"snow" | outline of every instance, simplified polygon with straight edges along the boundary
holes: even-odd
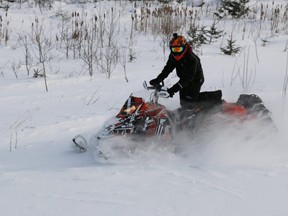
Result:
[[[24,59],[23,49],[17,47],[17,33],[29,29],[30,22],[36,17],[45,17],[48,26],[56,22],[55,12],[61,10],[65,11],[82,10],[86,8],[90,13],[93,7],[73,4],[55,3],[53,9],[42,13],[36,9],[12,7],[7,11],[11,35],[6,47],[1,40],[0,79],[0,201],[1,215],[21,216],[90,215],[146,215],[159,215],[244,216],[286,216],[288,212],[288,163],[287,104],[283,99],[283,83],[287,72],[288,52],[283,50],[288,41],[287,30],[271,36],[268,26],[264,33],[269,42],[265,47],[261,46],[261,40],[257,41],[258,61],[253,37],[245,33],[245,40],[238,40],[241,47],[247,47],[237,56],[226,56],[220,53],[219,42],[211,45],[204,45],[199,52],[206,79],[201,91],[210,91],[221,89],[225,100],[234,102],[241,93],[254,93],[261,97],[270,111],[279,132],[250,140],[244,139],[240,132],[230,128],[223,130],[213,130],[196,142],[183,135],[178,141],[183,151],[178,154],[168,149],[147,149],[125,158],[120,155],[108,161],[97,158],[93,152],[78,153],[73,146],[71,140],[76,134],[81,133],[88,137],[96,133],[105,121],[117,113],[119,109],[131,93],[149,100],[149,93],[143,89],[142,82],[156,77],[164,65],[163,56],[160,37],[155,37],[149,34],[136,34],[136,47],[137,57],[135,61],[127,64],[127,75],[129,82],[125,82],[123,68],[118,65],[109,79],[97,70],[91,78],[85,70],[81,60],[66,59],[59,51],[55,51],[56,56],[48,73],[48,92],[45,91],[43,78],[34,78],[27,76],[25,68],[20,67],[17,80],[10,65]],[[239,76],[235,76],[238,70],[242,71],[246,56],[250,57],[248,66],[255,79],[244,92]],[[159,101],[172,110],[179,107],[178,96],[168,99]],[[122,1],[123,20],[129,20],[131,6]],[[169,87],[178,80],[173,74],[165,81]],[[287,1],[273,1],[287,6]],[[237,32],[237,38],[242,38],[243,32]],[[229,29],[231,24],[228,20],[225,27]],[[1,15],[6,19],[2,10]]]

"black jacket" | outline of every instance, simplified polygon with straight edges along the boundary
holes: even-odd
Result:
[[[178,61],[174,58],[172,54],[170,52],[169,58],[161,73],[159,74],[157,78],[163,81],[176,67],[176,73],[177,75],[180,79],[178,83],[183,89],[187,86],[192,82],[196,82],[203,83],[204,81],[204,77],[202,68],[201,63],[199,57],[192,52],[192,48],[189,44],[187,48],[188,49],[181,59]]]

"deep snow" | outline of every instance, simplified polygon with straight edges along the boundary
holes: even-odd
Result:
[[[226,56],[220,53],[218,44],[203,46],[200,56],[206,79],[202,91],[221,89],[225,100],[234,102],[243,91],[239,77],[232,81],[233,68],[243,68],[244,54],[250,48],[249,69],[256,72],[256,79],[247,93],[255,93],[261,97],[271,112],[279,133],[248,140],[243,139],[242,133],[231,128],[212,131],[196,143],[184,136],[179,141],[183,151],[178,154],[168,150],[146,150],[127,158],[119,156],[107,161],[96,158],[94,152],[79,153],[74,149],[71,140],[74,135],[82,133],[88,137],[97,132],[105,121],[116,113],[130,94],[142,96],[148,101],[149,95],[142,87],[143,81],[152,79],[160,72],[164,64],[160,39],[147,35],[137,35],[137,46],[138,56],[134,63],[127,63],[127,74],[129,82],[125,81],[122,67],[117,67],[109,80],[102,74],[96,72],[92,78],[82,72],[83,64],[80,60],[56,59],[53,66],[58,70],[48,74],[49,91],[45,92],[44,81],[40,78],[36,79],[26,75],[25,69],[19,71],[19,79],[15,78],[10,66],[12,59],[23,59],[23,51],[12,49],[14,42],[7,46],[1,45],[0,74],[0,201],[1,215],[25,216],[86,215],[159,215],[244,216],[287,216],[288,182],[287,105],[283,106],[283,82],[287,69],[288,53],[283,51],[288,39],[287,32],[269,37],[269,43],[266,48],[258,44],[259,61],[257,63],[253,40],[240,41],[246,46],[246,50],[234,57]],[[12,8],[9,12],[10,25],[19,28],[19,20],[24,19],[26,24],[34,15],[41,16],[36,9],[22,9]],[[161,103],[173,110],[179,106],[178,96],[171,99],[161,99]],[[61,4],[61,9],[72,11],[77,5]],[[167,79],[166,85],[171,86],[178,79],[173,75]],[[51,18],[54,10],[44,12],[42,16]]]

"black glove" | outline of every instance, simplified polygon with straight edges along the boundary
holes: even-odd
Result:
[[[172,98],[176,92],[177,92],[181,89],[181,85],[177,83],[176,84],[171,87],[172,88],[167,89],[167,93],[168,92],[170,97]]]
[[[159,85],[161,81],[162,80],[160,80],[157,78],[150,80],[149,83],[150,85],[155,86]]]
[[[169,97],[173,98],[171,97],[173,97],[175,93],[173,89],[172,88],[168,88],[170,89],[167,89],[168,94],[169,92]]]

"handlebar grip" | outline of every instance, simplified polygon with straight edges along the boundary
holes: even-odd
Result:
[[[159,82],[159,84],[152,86],[158,91],[160,91],[163,86],[163,84],[162,86]]]
[[[161,91],[163,86],[164,86],[164,81],[162,81],[156,85],[150,86],[148,86],[146,81],[144,81],[143,84],[144,88],[148,90],[155,90],[156,88],[157,91]]]

